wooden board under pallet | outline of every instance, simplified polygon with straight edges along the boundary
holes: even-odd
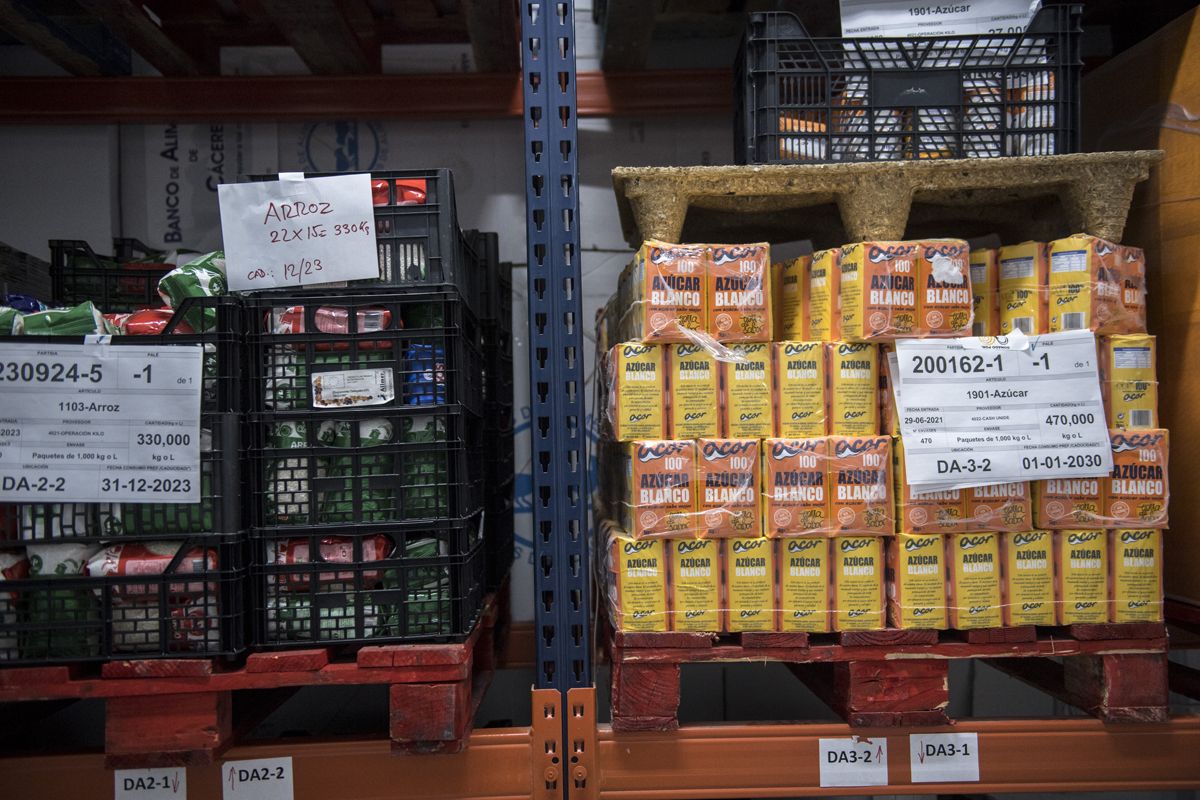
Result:
[[[111,768],[210,764],[253,724],[235,729],[233,715],[234,699],[258,706],[250,716],[258,721],[298,688],[340,685],[388,685],[389,733],[395,753],[451,753],[461,751],[471,731],[473,718],[495,668],[495,637],[500,611],[507,611],[507,604],[489,596],[479,622],[466,640],[459,643],[365,646],[358,649],[353,661],[335,661],[336,646],[250,654],[242,665],[233,668],[209,659],[130,660],[105,663],[97,675],[85,672],[83,667],[59,666],[0,669],[0,703],[92,699],[105,700],[105,759]],[[278,690],[268,693],[246,690]]]
[[[1055,628],[1024,628],[966,631],[882,631],[811,635],[804,634],[750,633],[728,636],[697,633],[614,633],[611,638],[613,730],[622,731],[678,729],[681,664],[781,661],[847,723],[859,727],[948,725],[949,663],[953,659],[982,658],[1004,670],[1018,664],[1019,677],[1107,721],[1161,721],[1167,717],[1167,633],[1162,623],[1137,623],[1125,625],[1078,625]],[[1053,656],[1065,658],[1064,666],[1050,660]]]

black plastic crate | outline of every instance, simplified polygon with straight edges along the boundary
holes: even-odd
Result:
[[[249,392],[252,408],[262,411],[302,412],[316,419],[350,408],[369,408],[377,411],[454,406],[481,413],[484,389],[480,377],[484,370],[476,319],[453,287],[438,291],[400,292],[366,292],[359,290],[326,290],[320,297],[304,294],[258,296],[247,299],[250,330]],[[372,389],[376,398],[391,397],[368,406],[345,393],[346,372],[373,370],[381,385]]]
[[[126,258],[97,255],[85,240],[50,240],[51,261],[50,268],[53,301],[68,307],[90,300],[104,313],[127,312],[144,308],[158,308],[164,305],[157,291],[159,279],[175,267],[171,264],[130,263]],[[125,252],[134,255],[133,244],[124,244]],[[137,240],[113,240],[128,243]]]
[[[245,648],[246,539],[240,534],[225,536],[200,536],[178,540],[169,547],[161,541],[148,553],[139,542],[113,543],[113,547],[40,543],[41,551],[26,554],[25,565],[8,563],[0,583],[0,665],[65,663],[130,658],[235,656]],[[45,560],[63,558],[63,564],[101,560],[97,554],[108,554],[101,574],[28,576],[28,557],[35,557],[49,570]],[[70,550],[69,558],[61,549],[45,550],[51,546]],[[19,550],[0,550],[10,556]]]
[[[736,65],[735,160],[739,163],[760,164],[1041,155],[1075,153],[1080,147],[1080,51],[1082,5],[1043,7],[1025,32],[918,38],[810,38],[797,16],[786,12],[751,13]]]
[[[515,549],[515,530],[513,492],[513,483],[511,479],[506,485],[498,487],[489,501],[486,518],[485,533],[485,541],[487,556],[487,591],[494,591],[500,587],[511,570]]]
[[[159,335],[113,335],[110,341],[113,346],[200,345],[203,349],[200,431],[200,502],[193,504],[142,503],[0,503],[0,548],[7,542],[36,541],[100,541],[120,538],[158,540],[203,534],[232,534],[246,528],[242,507],[243,411],[243,363],[242,310],[240,302],[231,297],[186,299]],[[0,343],[83,344],[84,337],[50,336],[0,337]],[[207,331],[199,333],[176,333],[188,318]]]
[[[310,644],[381,644],[421,641],[448,641],[464,638],[474,626],[484,601],[485,563],[481,513],[464,519],[449,519],[416,526],[382,525],[368,532],[302,532],[290,534],[258,533],[252,537],[251,583],[254,591],[253,644],[255,648],[295,647]]]
[[[333,412],[323,419],[304,412],[265,412],[252,415],[249,455],[252,477],[250,502],[254,527],[259,530],[300,534],[312,529],[357,532],[373,530],[382,524],[467,516],[482,508],[484,475],[483,422],[477,415],[459,408],[444,406],[430,409],[366,408]]]
[[[473,309],[477,307],[482,278],[477,254],[460,229],[457,215],[452,172],[445,168],[418,170],[379,171],[370,173],[374,207],[375,237],[380,273],[380,278],[347,282],[352,287],[433,287],[453,284]],[[278,175],[251,175],[252,181],[276,181]],[[305,173],[306,178],[330,177],[350,173]],[[310,291],[320,293],[322,288],[318,287]]]
[[[153,262],[166,263],[161,261],[166,255],[165,251],[149,247],[136,238],[128,237],[113,237],[113,246],[114,258],[121,262],[138,260],[146,262]]]
[[[485,354],[484,396],[487,403],[492,404],[512,405],[514,392],[513,361],[511,354],[506,354],[502,351],[495,349]]]

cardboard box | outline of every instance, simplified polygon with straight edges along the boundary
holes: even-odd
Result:
[[[1109,561],[1108,538],[1105,530],[1063,530],[1055,533],[1057,618],[1060,625],[1083,623],[1106,623],[1109,619]]]
[[[840,252],[839,302],[841,310],[841,334],[848,341],[876,341],[914,335],[918,332],[917,313],[917,266],[920,242],[874,241],[844,245]]]
[[[665,367],[662,348],[657,345],[626,342],[614,346],[609,353],[609,378],[608,413],[615,440],[630,441],[638,439],[665,439],[666,398]]]
[[[822,342],[782,341],[773,343],[775,387],[775,436],[787,438],[810,438],[827,434],[826,359],[825,348]]]
[[[1000,533],[989,532],[953,534],[946,537],[947,557],[951,562],[948,596],[949,618],[950,627],[959,630],[1000,627],[1003,623],[1001,585]]]
[[[1112,621],[1116,623],[1135,622],[1155,622],[1163,620],[1163,568],[1162,531],[1154,529],[1130,530],[1110,530],[1110,539],[1112,598]]]
[[[720,548],[717,540],[692,539],[666,541],[670,571],[669,589],[671,630],[695,632],[718,632],[722,629]]]
[[[809,270],[808,291],[809,312],[808,317],[808,327],[804,339],[827,342],[837,340],[840,336],[841,324],[839,300],[840,287],[839,248],[831,248],[813,254]]]
[[[998,251],[993,248],[983,248],[971,251],[970,259],[971,284],[973,304],[973,313],[972,336],[1000,336],[999,301],[999,270]]]
[[[1003,556],[1003,625],[1008,626],[1035,625],[1052,626],[1056,624],[1054,553],[1053,533],[1034,530],[1001,534],[1001,545]]]
[[[885,628],[884,539],[879,536],[846,536],[833,539],[833,563],[834,605],[833,614],[835,630],[877,630]]]
[[[1084,150],[1100,151],[1163,149],[1166,160],[1150,171],[1149,180],[1137,185],[1122,241],[1143,248],[1148,289],[1147,306],[1149,331],[1159,337],[1158,367],[1160,426],[1169,428],[1176,464],[1189,464],[1200,450],[1200,418],[1193,411],[1200,389],[1200,294],[1196,290],[1196,254],[1200,249],[1200,139],[1187,115],[1200,109],[1200,13],[1192,9],[1157,32],[1088,73],[1082,83],[1081,124]],[[1200,605],[1200,536],[1173,537],[1169,545],[1171,558],[1165,561],[1165,585],[1168,596]],[[1187,532],[1200,527],[1200,492],[1179,492],[1172,501],[1171,516],[1174,529]]]
[[[828,488],[830,463],[827,440],[823,438],[799,439],[773,438],[763,441],[763,481],[762,485],[764,526],[766,535],[771,538],[799,535],[808,532],[826,533],[831,529]]]
[[[834,435],[857,436],[876,436],[879,429],[878,410],[879,350],[876,345],[865,343],[834,342],[826,344],[828,385],[829,432]]]
[[[889,621],[892,627],[910,629],[946,629],[948,625],[947,600],[947,576],[944,539],[937,535],[912,535],[901,533],[888,539],[887,584]]]
[[[728,349],[740,358],[736,361],[720,361],[724,402],[722,406],[722,436],[729,438],[765,438],[774,435],[773,366],[772,346],[768,343],[732,344]]]
[[[777,540],[777,559],[779,574],[779,611],[778,630],[785,632],[829,632],[832,628],[830,609],[830,590],[831,540],[823,537],[802,537]]]
[[[696,511],[696,444],[689,440],[640,440],[624,444],[623,462],[624,488],[621,495],[618,523],[636,539],[655,536],[678,535],[695,536],[698,532],[699,522]]]
[[[729,245],[713,244],[708,246],[707,277],[708,333],[719,342],[770,342],[772,338],[772,313],[770,250],[767,243]]]
[[[1048,301],[1047,276],[1048,266],[1044,243],[1030,241],[1002,247],[998,250],[999,267],[999,301],[1000,335],[1006,335],[1015,330],[1031,335],[1048,332]]]
[[[760,536],[762,532],[760,486],[760,442],[756,439],[701,439],[698,443],[698,465],[699,489],[697,509],[701,516],[701,536],[708,538],[735,537],[747,538]]]
[[[777,306],[778,320],[776,337],[786,340],[803,340],[807,338],[808,318],[808,284],[813,255],[802,255],[792,260],[775,265],[779,268],[773,284],[778,298]]]
[[[670,403],[669,425],[671,438],[682,439],[716,438],[720,435],[721,417],[719,362],[706,347],[695,344],[673,344],[665,347]]]
[[[775,590],[774,544],[769,540],[764,538],[734,538],[721,541],[724,563],[726,609],[723,629],[727,632],[768,631],[775,629]]]
[[[634,540],[615,531],[608,539],[608,572],[610,579],[610,596],[613,624],[618,630],[639,631],[664,631],[668,629],[666,542],[660,539]]]

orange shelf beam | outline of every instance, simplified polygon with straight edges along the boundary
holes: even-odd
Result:
[[[174,78],[0,78],[0,124],[149,123],[203,121],[306,121],[330,119],[444,119],[519,118],[523,112],[521,75],[467,73],[459,74],[327,77],[323,76]],[[634,116],[714,112],[727,113],[733,104],[732,74],[724,70],[671,70],[630,73],[587,72],[578,74],[578,112],[581,117]]]
[[[885,794],[977,794],[1023,792],[1116,791],[1158,791],[1200,787],[1200,761],[1195,755],[1200,744],[1200,716],[1181,716],[1157,725],[1108,725],[1089,718],[961,720],[954,727],[922,729],[918,732],[975,732],[979,734],[980,783],[910,783],[908,731],[875,731],[888,739],[889,785],[885,787],[819,788],[818,739],[871,734],[842,724],[686,726],[673,733],[615,733],[607,725],[599,729],[600,800],[683,800],[687,798],[742,798]]]

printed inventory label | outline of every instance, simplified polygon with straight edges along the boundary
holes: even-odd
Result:
[[[187,795],[186,769],[182,767],[127,769],[114,771],[114,800],[184,800]]]
[[[874,739],[858,737],[846,738],[823,738],[819,739],[820,785],[826,787],[883,786],[888,785],[887,738]]]
[[[978,735],[974,733],[932,734],[909,735],[912,783],[941,782],[976,782],[980,781],[979,764]]]
[[[223,800],[293,800],[294,792],[292,757],[245,760],[225,762],[222,767],[222,784]]]
[[[1112,454],[1099,383],[1095,337],[1087,330],[1027,337],[1019,333],[1007,337],[934,340],[902,340],[897,343],[896,399],[904,446],[905,468],[910,487],[918,493],[1049,478],[1103,477],[1112,471]]]
[[[969,3],[919,2],[897,2],[893,0],[840,0],[843,37],[883,37],[948,36],[1022,33],[1040,4],[1040,0],[975,0]]]
[[[394,378],[392,369],[367,369],[315,373],[311,376],[312,396],[312,406],[319,408],[337,408],[351,406],[365,406],[385,404],[394,400]]]
[[[302,173],[280,173],[280,180],[218,185],[218,195],[229,288],[234,291],[251,291],[283,286],[305,286],[379,277],[370,178],[366,173],[306,179]]]
[[[0,347],[0,502],[94,502],[193,503],[200,502],[200,409],[203,353],[201,345],[146,346],[111,346],[104,336],[93,343],[73,345],[10,343]]]

